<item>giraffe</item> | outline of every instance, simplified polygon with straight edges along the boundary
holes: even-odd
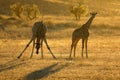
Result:
[[[43,59],[43,41],[44,41],[47,47],[54,59],[56,59],[56,58],[53,54],[47,42],[46,38],[46,34],[47,30],[45,25],[44,25],[43,21],[37,21],[39,22],[35,22],[32,29],[32,34],[33,34],[30,41],[28,43],[24,49],[20,54],[18,57],[19,59],[21,57],[24,52],[29,46],[32,41],[33,41],[33,46],[30,58],[32,58],[35,45],[36,44],[36,54],[40,53],[39,52],[39,48],[41,48],[41,56]],[[35,42],[36,40],[36,43]]]
[[[97,13],[98,12],[94,12],[90,13],[91,16],[87,22],[80,27],[74,30],[72,34],[72,41],[70,53],[69,58],[71,58],[71,56],[73,48],[74,48],[74,56],[75,58],[76,48],[77,44],[80,39],[82,39],[82,59],[83,57],[84,46],[85,44],[86,52],[86,58],[88,58],[87,48],[87,44],[89,35],[89,28],[91,24]]]

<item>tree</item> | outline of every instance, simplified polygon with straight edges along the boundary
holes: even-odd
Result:
[[[17,3],[10,5],[10,7],[12,11],[13,16],[18,16],[16,17],[21,18],[21,15],[23,11],[23,7],[21,3],[17,2],[19,3]]]
[[[24,6],[24,13],[27,13],[25,15],[27,16],[28,20],[31,20],[37,18],[38,15],[40,15],[40,12],[38,6],[34,4],[32,5],[27,4],[25,5]]]
[[[73,6],[73,4],[70,8],[70,12],[75,16],[76,20],[80,20],[80,17],[86,15],[88,12],[88,7],[85,5],[81,3],[78,3],[80,4]]]
[[[34,4],[33,5],[27,4],[22,5],[21,3],[16,3],[11,5],[10,6],[10,7],[12,11],[12,13],[13,15],[19,17],[17,18],[21,18],[21,14],[27,18],[27,20],[32,20],[36,18],[38,18],[36,17],[40,15],[40,11],[38,6]]]

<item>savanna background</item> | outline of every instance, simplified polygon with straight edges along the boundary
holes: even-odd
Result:
[[[96,11],[98,13],[93,22],[90,28],[90,35],[88,43],[88,53],[89,57],[87,60],[84,56],[83,60],[81,57],[81,41],[80,39],[79,43],[77,47],[76,56],[77,57],[70,60],[67,59],[69,55],[71,43],[71,39],[72,33],[75,29],[79,27],[83,24],[88,20],[90,16],[89,13],[85,16],[82,16],[80,20],[75,20],[75,16],[71,14],[69,10],[69,6],[74,3],[77,3],[77,1],[71,0],[0,0],[0,80],[55,80],[120,80],[120,24],[120,1],[118,0],[83,0],[84,4],[88,6],[89,10],[89,12]],[[20,59],[16,58],[26,45],[29,40],[30,39],[32,34],[31,29],[35,21],[41,20],[41,15],[40,17],[33,20],[31,20],[27,21],[23,19],[15,18],[11,15],[10,5],[15,3],[20,2],[24,4],[34,4],[38,5],[39,8],[42,16],[43,16],[43,20],[46,25],[48,29],[47,36],[47,40],[54,54],[57,58],[57,60],[54,60],[51,56],[44,43],[44,59],[41,59],[41,57],[40,52],[37,56],[34,51],[34,54],[32,59],[29,58],[31,53],[32,45],[32,43],[29,48],[28,48]]]

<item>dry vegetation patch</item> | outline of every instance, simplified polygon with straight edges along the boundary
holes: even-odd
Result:
[[[71,43],[71,37],[73,30],[79,27],[87,21],[89,17],[88,16],[84,17],[82,17],[80,21],[75,21],[74,17],[67,13],[69,12],[65,9],[68,9],[68,5],[70,4],[71,0],[55,0],[57,1],[51,0],[41,0],[41,2],[36,2],[39,0],[34,0],[35,3],[40,4],[40,9],[42,9],[44,16],[44,22],[46,25],[48,29],[47,35],[48,43],[55,56],[57,57],[57,60],[54,60],[47,49],[45,45],[46,44],[43,44],[44,54],[44,59],[41,59],[41,55],[39,52],[38,56],[34,51],[33,59],[29,59],[32,47],[32,43],[30,46],[25,52],[21,58],[22,59],[16,59],[19,54],[23,49],[24,48],[31,37],[31,30],[32,26],[35,21],[25,21],[18,19],[12,18],[14,17],[4,15],[0,15],[0,80],[55,80],[119,80],[120,78],[120,62],[119,64],[120,56],[120,45],[119,47],[120,39],[120,28],[119,23],[120,19],[119,14],[120,14],[119,5],[119,0],[84,0],[86,5],[87,4],[89,8],[90,6],[90,10],[96,10],[98,13],[90,28],[90,35],[88,43],[88,53],[89,57],[88,59],[84,58],[82,60],[81,55],[81,39],[77,47],[76,56],[77,57],[70,60],[68,59]],[[6,14],[8,8],[10,4],[15,2],[18,0],[11,0],[3,1],[1,0],[0,3],[2,7],[1,9],[0,7],[1,14]],[[25,2],[26,3],[32,3],[32,1],[30,1],[24,0]],[[7,5],[5,3],[8,1]],[[23,0],[19,0],[22,2]],[[90,4],[88,3],[93,2]]]
[[[17,57],[19,53],[23,48],[29,40],[6,40],[8,41],[0,40],[1,47],[0,45],[0,59],[1,57],[0,66],[0,79],[5,80],[3,79],[9,80],[13,79],[18,80],[18,79],[23,80],[23,79],[28,80],[35,80],[33,79],[41,80],[39,79],[46,80],[61,80],[65,79],[66,80],[71,79],[69,80],[83,79],[87,79],[96,80],[100,79],[109,80],[109,79],[114,80],[119,80],[120,78],[120,65],[119,61],[120,55],[119,43],[120,39],[114,36],[115,37],[105,37],[91,36],[89,40],[89,46],[88,50],[89,54],[89,58],[87,60],[86,58],[82,59],[81,56],[81,43],[78,44],[76,58],[74,58],[71,60],[69,60],[67,59],[69,55],[71,41],[70,38],[54,39],[48,39],[48,42],[51,47],[51,48],[55,55],[58,59],[56,60],[52,59],[52,57],[47,49],[44,44],[44,58],[42,61],[40,54],[36,55],[34,52],[33,59],[29,59],[31,51],[32,45],[27,50],[24,54],[21,59],[17,59],[16,57]]]

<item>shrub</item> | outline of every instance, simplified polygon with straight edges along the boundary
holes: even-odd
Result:
[[[78,3],[80,4],[73,6],[73,4],[70,8],[70,12],[75,16],[76,20],[80,20],[80,17],[86,15],[87,14],[89,10],[87,6],[81,3]]]
[[[21,3],[17,2],[19,3],[17,3],[10,5],[11,11],[12,9],[12,15],[14,16],[18,16],[16,17],[21,18],[21,15],[23,11],[23,7]]]
[[[38,18],[36,17],[40,15],[40,11],[38,6],[34,4],[33,5],[27,4],[23,5],[20,3],[16,3],[11,5],[10,6],[10,7],[12,11],[13,16],[17,16],[18,18],[22,18],[24,15],[27,19],[27,20],[31,20],[36,18]],[[22,14],[23,16],[21,16]]]
[[[26,14],[27,20],[31,20],[36,18],[38,18],[36,17],[40,15],[40,11],[38,6],[34,4],[32,5],[27,4],[25,5],[24,6],[24,11],[25,15],[24,13],[25,16]]]

